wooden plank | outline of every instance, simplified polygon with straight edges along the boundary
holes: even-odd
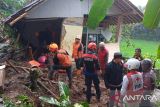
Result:
[[[10,26],[12,26],[18,21],[27,15],[27,13],[24,13],[18,17],[8,24],[10,24]]]
[[[8,60],[6,62],[18,73],[20,73],[18,69]]]
[[[50,90],[39,80],[37,81],[40,86],[41,86],[48,92],[56,99],[58,100],[61,99]]]

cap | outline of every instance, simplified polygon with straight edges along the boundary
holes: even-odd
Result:
[[[122,58],[122,53],[118,52],[115,52],[114,55],[114,59],[119,58],[123,59]]]

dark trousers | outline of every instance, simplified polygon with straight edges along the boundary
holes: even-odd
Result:
[[[120,95],[121,86],[119,87],[109,87],[110,90],[109,95],[110,99],[109,97],[109,107],[114,107],[114,103],[116,102],[117,104],[119,101],[115,99],[117,95],[115,95],[115,91],[117,90],[118,94],[119,97]]]
[[[49,71],[48,78],[51,79],[53,78],[53,73],[57,70],[61,69],[66,70],[67,75],[70,82],[72,79],[72,66],[65,66],[57,65],[53,65],[53,66],[49,68]]]
[[[86,93],[86,97],[88,102],[90,102],[90,100],[92,96],[91,90],[92,84],[93,81],[94,85],[96,92],[96,98],[99,99],[100,99],[101,92],[100,91],[99,82],[100,84],[99,80],[98,75],[94,74],[96,75],[85,75],[85,84],[87,88]]]
[[[75,58],[76,68],[76,69],[80,69],[81,67],[81,58],[77,58],[76,60]]]

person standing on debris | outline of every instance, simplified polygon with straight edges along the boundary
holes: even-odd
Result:
[[[76,65],[77,73],[80,73],[81,72],[80,67],[81,69],[80,64],[82,59],[83,53],[83,44],[82,44],[79,36],[78,35],[75,39],[75,43],[74,41],[73,46],[72,58],[74,58]]]
[[[135,50],[135,54],[134,54],[133,58],[138,59],[140,61],[144,60],[143,59],[142,55],[141,54],[141,49],[140,48],[136,48]]]
[[[92,96],[91,91],[92,83],[93,81],[96,91],[96,97],[98,101],[100,101],[100,97],[101,93],[99,85],[100,82],[98,76],[100,70],[100,66],[99,65],[97,56],[95,55],[96,47],[97,47],[95,43],[92,42],[88,44],[88,51],[87,53],[83,55],[82,61],[84,69],[85,79],[85,84],[87,88],[86,93],[87,102],[90,103],[91,97]]]
[[[53,74],[55,71],[56,70],[62,69],[66,70],[67,76],[68,74],[69,82],[69,87],[73,86],[72,85],[72,63],[70,57],[69,59],[69,55],[67,51],[63,49],[59,49],[58,51],[58,45],[54,43],[53,43],[49,45],[49,49],[50,53],[48,57],[49,58],[48,60],[50,67],[49,66],[49,71],[48,78],[51,79],[53,78]]]
[[[129,59],[126,63],[127,69],[128,69],[128,73],[123,77],[123,81],[122,85],[121,94],[122,102],[126,104],[127,106],[128,107],[139,107],[140,101],[140,97],[136,97],[139,96],[141,96],[143,93],[143,78],[141,73],[139,72],[138,71],[140,65],[140,61],[134,58]]]
[[[105,43],[104,42],[100,42],[99,45],[98,53],[98,57],[100,65],[101,71],[102,71],[102,75],[104,78],[105,68],[106,70],[106,65],[108,62],[108,58],[109,54],[107,48],[106,50]]]
[[[109,94],[110,99],[109,100],[109,107],[113,107],[114,106],[115,98],[115,92],[117,89],[118,97],[120,96],[120,92],[122,84],[123,76],[123,69],[122,58],[122,54],[118,52],[117,52],[115,53],[114,54],[114,59],[107,65],[106,70],[104,76],[105,85],[107,89],[110,89]]]
[[[141,61],[142,70],[143,74],[143,87],[144,91],[143,94],[145,98],[148,96],[152,96],[152,94],[155,88],[155,84],[156,76],[153,70],[152,69],[152,63],[151,59],[145,59]],[[152,107],[152,106],[149,99],[145,99],[147,100],[142,100],[140,106],[141,107]]]

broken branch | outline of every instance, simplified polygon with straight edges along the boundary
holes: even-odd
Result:
[[[36,82],[41,86],[48,92],[56,99],[58,100],[61,99],[50,90],[39,80]]]
[[[20,73],[18,69],[8,60],[6,62],[18,73]]]

